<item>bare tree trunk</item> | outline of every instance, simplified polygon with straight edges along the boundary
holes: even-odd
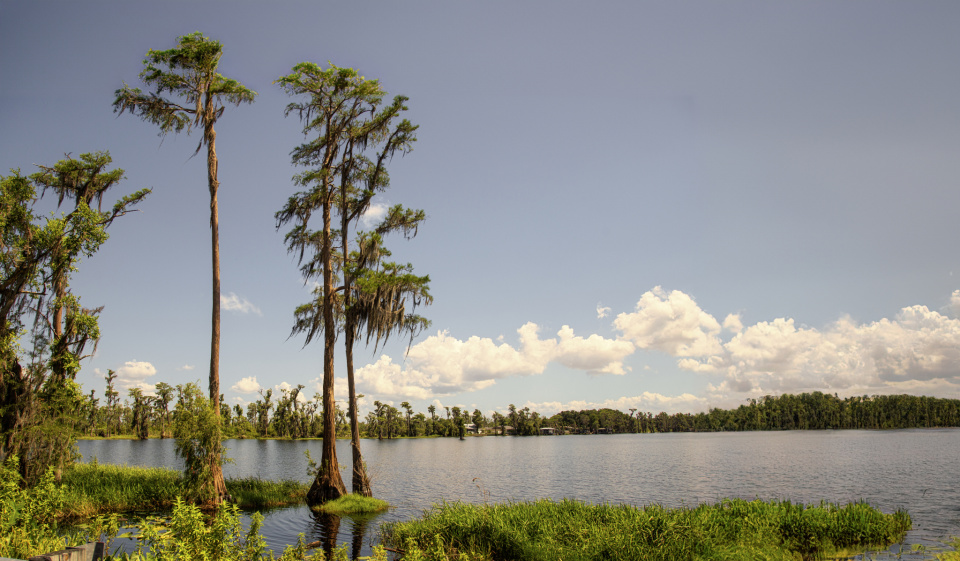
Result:
[[[308,505],[319,504],[336,499],[345,494],[346,490],[341,476],[336,454],[336,418],[334,394],[334,363],[335,327],[333,309],[333,278],[331,268],[330,227],[330,191],[328,185],[323,196],[328,197],[323,207],[323,229],[321,259],[323,266],[323,292],[322,303],[324,320],[323,415],[323,442],[320,468],[306,498]]]
[[[361,452],[357,405],[356,397],[353,360],[353,339],[352,326],[348,325],[345,337],[346,341],[347,367],[349,394],[349,410],[351,426],[352,469],[352,492],[363,496],[372,497],[372,491]]]
[[[210,399],[217,421],[220,422],[219,349],[220,345],[220,272],[219,249],[218,210],[217,194],[219,185],[217,177],[218,163],[215,146],[216,133],[213,127],[212,119],[207,118],[204,132],[207,151],[208,184],[210,195],[210,221],[212,244],[212,323],[209,383]],[[211,484],[216,498],[214,502],[218,505],[227,494],[222,468],[222,442],[218,442],[210,453]],[[212,99],[208,92],[207,99],[207,112],[213,112]]]
[[[354,372],[353,356],[355,323],[354,316],[350,313],[352,276],[344,270],[344,279],[345,347],[348,384],[348,413],[350,417],[351,433],[352,465],[352,492],[363,496],[372,497],[372,491],[361,452]],[[341,224],[342,254],[345,259],[349,255],[348,248],[348,214],[345,203],[347,196],[345,185],[341,186],[341,203],[344,207],[341,213]]]

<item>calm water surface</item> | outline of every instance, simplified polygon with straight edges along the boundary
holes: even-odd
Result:
[[[960,533],[960,428],[886,431],[811,431],[531,437],[491,437],[455,439],[364,440],[362,444],[375,495],[395,506],[388,512],[369,520],[322,518],[302,506],[266,511],[263,532],[269,546],[278,551],[305,532],[308,541],[348,544],[355,555],[368,555],[382,522],[411,519],[442,500],[470,502],[573,498],[592,503],[660,504],[675,507],[732,498],[786,499],[804,503],[865,501],[887,513],[903,507],[912,515],[914,529],[907,535],[906,544],[940,545],[943,539]],[[321,454],[320,441],[230,440],[226,444],[235,463],[225,466],[226,477],[256,476],[265,479],[294,479],[307,482],[305,449],[317,460]],[[171,440],[127,441],[80,441],[80,451],[86,461],[96,457],[101,463],[181,468]],[[338,458],[349,467],[349,442],[338,441]],[[343,472],[349,486],[349,470]]]

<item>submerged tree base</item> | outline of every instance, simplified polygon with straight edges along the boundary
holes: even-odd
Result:
[[[321,471],[313,482],[306,494],[306,503],[311,507],[317,506],[337,499],[348,494],[340,477],[337,471],[334,476],[330,475],[329,470],[326,472]]]
[[[314,510],[336,515],[369,514],[385,511],[391,506],[384,500],[352,493],[311,508]]]
[[[839,551],[864,550],[900,541],[912,523],[905,510],[887,515],[862,502],[842,506],[828,503],[812,506],[776,501],[769,502],[732,499],[713,505],[672,509],[656,505],[639,508],[627,505],[592,505],[570,500],[480,505],[445,503],[434,507],[418,520],[391,524],[385,527],[385,542],[406,553],[405,558],[428,560],[468,559],[478,561],[562,559],[566,560],[781,559],[786,560],[819,559]]]

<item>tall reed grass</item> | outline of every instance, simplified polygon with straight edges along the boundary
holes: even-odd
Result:
[[[421,519],[386,525],[383,538],[390,546],[406,551],[405,560],[421,560],[534,561],[638,560],[713,559],[736,560],[768,559],[772,560],[819,559],[837,551],[887,545],[900,540],[911,525],[910,516],[904,511],[886,515],[862,502],[842,506],[828,503],[813,506],[777,501],[768,502],[731,499],[712,505],[672,509],[656,505],[639,508],[626,505],[590,505],[574,500],[523,502],[483,505],[444,503],[426,512]]]
[[[59,518],[70,520],[89,518],[101,513],[159,510],[167,510],[173,507],[176,499],[184,494],[184,485],[181,473],[171,469],[101,464],[95,461],[88,463],[79,463],[64,472],[62,480],[66,490],[66,499]],[[266,481],[256,478],[226,479],[227,492],[233,497],[233,502],[242,508],[264,508],[294,504],[304,501],[308,486],[295,481]]]

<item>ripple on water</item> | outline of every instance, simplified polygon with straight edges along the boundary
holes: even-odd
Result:
[[[960,530],[960,429],[883,431],[809,431],[541,437],[493,437],[458,439],[365,440],[362,444],[375,495],[394,505],[389,512],[367,521],[321,519],[304,506],[272,510],[265,514],[263,533],[270,547],[280,550],[304,532],[308,541],[335,542],[368,556],[382,522],[413,518],[442,500],[471,502],[573,498],[593,503],[658,504],[672,507],[715,502],[722,498],[783,499],[805,503],[866,501],[887,513],[905,507],[915,523],[905,543],[934,546]],[[308,481],[304,449],[319,459],[320,441],[231,440],[227,444],[234,463],[224,468],[227,475]],[[127,441],[80,441],[80,450],[86,460],[94,456],[101,462],[179,468],[171,440]],[[337,441],[338,457],[350,462],[349,442]]]

